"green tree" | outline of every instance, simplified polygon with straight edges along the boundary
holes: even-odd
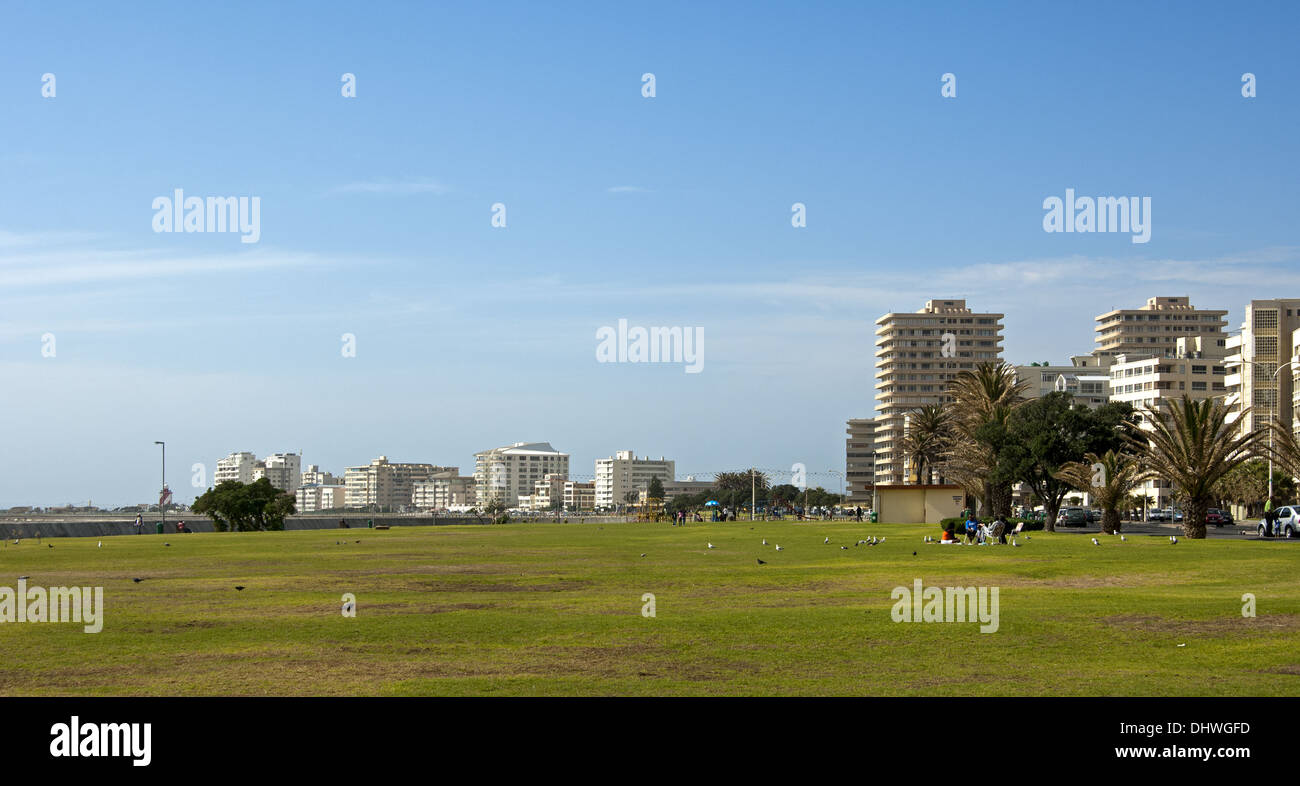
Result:
[[[662,500],[664,496],[664,491],[663,484],[657,476],[652,476],[647,487],[647,495],[648,499],[657,500]]]
[[[1007,420],[1014,410],[1025,403],[1028,384],[1020,381],[1015,367],[1003,362],[981,362],[972,370],[960,371],[950,384],[949,393],[953,398],[951,414],[953,436],[945,453],[945,468],[949,473],[956,465],[958,482],[969,490],[978,489],[988,515],[1010,516],[1012,485],[1010,481],[996,476],[1001,449],[1006,442],[1005,431]]]
[[[1149,419],[1150,430],[1129,438],[1132,448],[1155,475],[1169,481],[1185,506],[1183,528],[1186,537],[1194,539],[1206,538],[1206,513],[1215,501],[1215,491],[1224,475],[1250,454],[1262,435],[1261,430],[1239,434],[1235,426],[1227,422],[1228,410],[1219,399],[1196,400],[1183,396]],[[1248,407],[1240,416],[1244,417],[1250,412]]]
[[[1104,533],[1113,534],[1121,529],[1119,509],[1131,500],[1131,493],[1151,475],[1135,454],[1111,449],[1100,456],[1092,452],[1087,453],[1082,461],[1066,463],[1059,471],[1057,475],[1075,488],[1091,493],[1096,503],[1102,510],[1101,529]]]
[[[210,489],[196,499],[191,508],[194,513],[210,516],[217,531],[247,531],[280,530],[284,529],[284,519],[296,512],[294,496],[275,488],[267,478],[263,477],[252,483],[246,484],[235,481],[225,481]]]
[[[908,415],[907,429],[903,441],[903,452],[911,464],[915,473],[916,483],[921,484],[927,483],[929,479],[928,471],[933,472],[934,465],[938,463],[943,453],[945,445],[949,437],[950,425],[949,407],[940,404],[922,406],[912,410]]]
[[[1073,403],[1070,393],[1054,392],[1030,401],[1013,410],[999,436],[998,463],[993,475],[996,480],[1025,484],[1033,494],[1041,500],[1045,510],[1045,529],[1054,532],[1056,519],[1065,498],[1072,490],[1072,484],[1058,474],[1064,465],[1081,460],[1087,452],[1102,454],[1125,447],[1124,435],[1135,428],[1132,407],[1126,403],[1105,404],[1095,410]]]

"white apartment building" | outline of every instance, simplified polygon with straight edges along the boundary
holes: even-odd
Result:
[[[628,494],[636,494],[646,489],[651,479],[657,477],[665,485],[675,479],[675,461],[663,457],[659,459],[637,458],[632,450],[616,451],[616,456],[595,460],[595,504],[597,509],[612,508],[626,503]]]
[[[327,472],[321,471],[318,465],[308,465],[307,469],[301,473],[300,480],[300,485],[343,485],[343,478],[331,474]]]
[[[875,438],[876,422],[873,418],[849,419],[847,423],[845,483],[846,482],[846,504],[872,506],[875,481]]]
[[[400,512],[413,506],[414,482],[429,479],[440,473],[458,474],[458,467],[443,467],[422,463],[392,463],[384,456],[380,456],[368,465],[345,469],[346,507],[354,509]]]
[[[1042,397],[1054,392],[1065,392],[1072,395],[1074,404],[1080,404],[1094,409],[1106,403],[1109,399],[1110,389],[1108,368],[1113,359],[1110,355],[1089,355],[1072,356],[1070,366],[1042,364],[1038,365],[1016,366],[1017,378],[1028,386],[1027,396]]]
[[[1296,335],[1300,327],[1300,299],[1274,299],[1270,300],[1252,300],[1246,307],[1245,319],[1238,334],[1227,340],[1229,373],[1225,381],[1230,395],[1224,400],[1231,410],[1230,419],[1241,429],[1240,433],[1267,428],[1270,422],[1275,421],[1282,427],[1295,430],[1299,421],[1295,417],[1299,375],[1295,370],[1300,363],[1285,369],[1300,350]],[[1252,410],[1244,420],[1240,417],[1247,407]]]
[[[274,487],[293,494],[301,484],[300,456],[293,453],[270,454],[261,464],[254,467],[253,474],[254,482],[261,477],[266,477]]]
[[[214,477],[214,486],[223,482],[232,481],[248,484],[253,482],[255,469],[261,464],[252,452],[233,452],[227,456],[217,461]]]
[[[567,478],[569,473],[569,455],[555,450],[548,442],[518,442],[510,445],[476,453],[475,480],[477,505],[486,505],[496,500],[508,507],[515,507],[521,498],[531,496],[535,483],[552,474]]]
[[[1191,305],[1188,296],[1173,297],[1150,297],[1144,306],[1134,309],[1115,309],[1095,317],[1095,338],[1097,347],[1093,352],[1094,357],[1143,354],[1170,356],[1176,353],[1176,343],[1179,338],[1201,335],[1222,335],[1226,324],[1227,310],[1199,309]]]
[[[1143,428],[1149,428],[1150,417],[1185,396],[1198,400],[1227,396],[1226,337],[1219,332],[1204,336],[1184,337],[1176,341],[1174,353],[1167,355],[1135,354],[1119,354],[1110,368],[1111,402],[1128,402],[1138,412]],[[1161,508],[1173,505],[1171,485],[1163,479],[1153,479],[1133,492],[1154,499],[1154,507]]]
[[[467,509],[475,504],[475,478],[471,476],[459,476],[458,471],[437,473],[426,479],[414,481],[412,485],[412,505],[416,510],[423,511]]]
[[[341,509],[346,508],[346,486],[342,484],[303,484],[296,490],[295,495],[296,508],[299,513],[309,513]]]
[[[1000,361],[1002,349],[1002,314],[973,312],[963,299],[932,299],[916,312],[890,312],[876,320],[876,381],[875,475],[877,485],[908,483],[909,469],[902,445],[906,430],[907,413],[923,405],[948,403],[952,399],[946,388],[959,372],[974,369],[979,363]]]

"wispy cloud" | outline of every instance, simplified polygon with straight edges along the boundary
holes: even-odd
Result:
[[[451,190],[447,185],[431,180],[423,179],[421,180],[395,181],[386,180],[351,183],[331,188],[326,192],[326,196],[353,195],[385,195],[392,196],[437,195],[447,193]]]

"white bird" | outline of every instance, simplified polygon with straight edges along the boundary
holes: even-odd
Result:
[[[887,538],[880,538],[878,542],[879,543],[883,543],[885,542]]]
[[[1177,536],[1171,536],[1170,539],[1171,544],[1176,544],[1178,541],[1176,537]]]
[[[846,550],[849,548],[846,546],[841,545],[840,547],[842,550]]]
[[[768,545],[766,540],[765,537],[762,541],[762,545],[764,545],[764,546]]]
[[[783,549],[778,543],[775,547],[775,550],[778,551],[782,551]]]
[[[829,544],[829,537],[826,537],[824,541],[824,544]]]
[[[711,549],[715,548],[713,544],[710,542],[708,542],[707,545],[708,549]]]
[[[99,541],[97,545],[97,548],[102,548],[102,541]]]
[[[1091,540],[1094,545],[1099,545],[1099,540],[1098,542],[1097,538],[1093,537]]]
[[[1122,542],[1126,542],[1126,536],[1122,535],[1120,537]]]

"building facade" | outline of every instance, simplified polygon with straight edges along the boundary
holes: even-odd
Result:
[[[247,484],[253,482],[255,469],[261,464],[252,452],[233,452],[227,456],[217,461],[214,477],[214,486],[226,481],[233,481]]]
[[[380,456],[368,465],[356,467],[350,467],[345,470],[346,506],[352,509],[365,509],[380,512],[400,512],[412,507],[414,486],[417,481],[427,480],[440,473],[458,474],[458,468],[421,463],[392,463],[384,456]]]
[[[302,513],[311,513],[344,509],[346,505],[346,486],[339,484],[303,484],[295,491],[295,501],[297,512]]]
[[[434,511],[458,509],[467,509],[475,505],[475,478],[471,476],[460,476],[457,471],[436,473],[427,479],[415,480],[412,485],[412,506],[418,511]]]
[[[1176,352],[1176,343],[1179,338],[1196,336],[1221,335],[1226,327],[1227,310],[1211,309],[1199,309],[1191,305],[1188,297],[1150,297],[1144,306],[1134,309],[1116,309],[1096,316],[1094,357],[1148,354],[1158,356],[1173,356]]]
[[[521,499],[532,496],[535,483],[552,474],[567,478],[569,473],[569,455],[555,450],[548,442],[518,443],[477,453],[474,477],[477,503],[481,506],[497,502],[509,508],[516,507]]]
[[[628,494],[637,495],[647,488],[651,479],[656,477],[665,485],[675,479],[675,462],[662,457],[658,460],[636,457],[633,451],[619,451],[612,457],[595,460],[595,504],[598,509],[609,509],[628,502]]]
[[[1300,350],[1297,333],[1300,329],[1300,299],[1275,299],[1271,300],[1252,300],[1246,307],[1245,319],[1239,332],[1228,339],[1228,375],[1226,380],[1229,394],[1225,400],[1231,410],[1230,417],[1242,433],[1267,428],[1270,422],[1277,422],[1281,427],[1295,430],[1297,426],[1296,412],[1297,364],[1286,367]]]
[[[846,505],[872,505],[875,482],[875,438],[876,422],[872,417],[847,420],[845,481],[846,485]]]
[[[909,467],[903,446],[908,412],[924,405],[948,403],[953,399],[946,389],[960,371],[973,370],[979,363],[1000,361],[1002,351],[1002,313],[973,312],[962,299],[933,299],[917,312],[891,312],[876,320],[876,380],[875,475],[877,485],[908,483]]]

